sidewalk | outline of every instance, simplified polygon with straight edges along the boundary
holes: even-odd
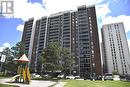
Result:
[[[3,79],[0,79],[0,83],[4,84],[15,85],[19,86],[20,87],[47,87],[52,85],[56,83],[57,82],[47,81],[35,80],[31,80],[31,82],[28,86],[28,84],[16,83],[8,83],[6,82],[10,81],[11,78],[7,78]],[[56,87],[60,87],[62,86],[58,86]]]
[[[57,82],[59,83],[52,87],[64,87],[66,83],[67,82]]]

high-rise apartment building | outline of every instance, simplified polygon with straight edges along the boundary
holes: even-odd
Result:
[[[95,73],[97,74],[101,74],[101,66],[100,53],[99,40],[98,33],[97,22],[96,18],[95,7],[90,7],[86,8],[85,6],[82,6],[78,8],[78,40],[79,52],[80,66],[80,70],[81,76],[87,74]]]
[[[35,29],[34,38],[32,51],[31,60],[31,66],[30,64],[31,69],[30,67],[31,71],[36,72],[40,70],[40,69],[38,68],[42,66],[37,62],[41,61],[39,59],[41,53],[42,53],[44,47],[45,49],[45,41],[46,39],[45,34],[47,26],[47,17],[42,17],[42,18],[38,20],[37,19],[34,27]]]
[[[130,57],[128,45],[126,36],[124,26],[122,22],[118,23],[115,23],[111,24],[103,25],[102,30],[102,35],[103,51],[103,59],[104,73],[112,73],[113,71],[117,71],[119,74],[126,75],[130,74]]]
[[[24,29],[22,37],[22,42],[24,43],[25,47],[26,55],[28,56],[30,44],[32,32],[33,28],[32,30],[33,26],[34,19],[33,18],[29,19],[29,20],[25,22],[24,27]]]
[[[100,51],[98,33],[97,22],[96,17],[95,6],[87,6],[89,7],[84,6],[80,6],[77,11],[69,11],[61,12],[54,14],[53,14],[48,17],[43,17],[40,19],[36,21],[34,28],[35,30],[33,43],[31,60],[32,64],[32,66],[38,66],[37,60],[38,62],[41,53],[44,47],[45,49],[46,45],[48,45],[49,42],[57,42],[63,47],[70,49],[71,54],[75,55],[74,56],[75,63],[73,66],[75,72],[82,77],[87,76],[85,75],[96,74],[101,75],[101,64]],[[24,37],[23,39],[25,39]]]
[[[54,14],[49,17],[48,18],[47,28],[47,32],[46,45],[50,42],[59,42],[61,45],[61,40],[62,36],[61,38],[62,33],[61,35],[62,31],[61,33],[62,27],[62,17],[61,19],[62,14],[61,16],[62,12],[61,14],[59,13],[55,14]]]

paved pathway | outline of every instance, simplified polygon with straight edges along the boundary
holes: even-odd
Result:
[[[29,85],[25,84],[17,83],[8,83],[6,82],[10,81],[11,78],[6,78],[4,79],[0,79],[0,83],[4,84],[17,85],[21,87],[47,87],[54,84],[56,82],[48,81],[43,81],[35,80],[31,80],[31,83]],[[59,87],[61,87],[60,85]]]
[[[67,83],[65,82],[59,82],[58,84],[53,87],[65,87],[63,86]]]

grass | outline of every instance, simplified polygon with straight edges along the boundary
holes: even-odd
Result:
[[[120,81],[94,81],[80,80],[65,80],[67,81],[64,81],[68,83],[64,86],[67,87],[130,87],[130,82]]]
[[[0,84],[0,87],[18,87],[16,86],[10,85]]]

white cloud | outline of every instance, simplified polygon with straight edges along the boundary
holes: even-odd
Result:
[[[27,1],[29,0],[13,0],[14,2],[14,12],[13,17],[15,18],[19,18],[25,21],[26,20],[30,19],[28,18],[36,17],[36,18],[46,15],[45,8],[44,10],[43,4],[37,3],[31,3]],[[11,15],[6,15],[4,16],[8,17]]]
[[[51,15],[49,14],[56,13],[61,11],[72,10],[77,9],[77,6],[86,5],[90,5],[99,3],[103,1],[104,0],[90,0],[92,1],[84,0],[43,0],[43,4],[37,3],[32,3],[27,1],[29,0],[13,0],[14,2],[14,12],[13,17],[15,18],[19,18],[23,20],[24,21],[28,20],[30,18],[35,17],[36,19],[46,15]],[[23,25],[18,25],[17,28],[17,30],[22,31],[23,31]],[[8,18],[12,17],[12,15],[4,15]],[[43,5],[45,5],[45,9],[44,7]]]
[[[107,14],[111,13],[111,11],[108,6],[110,4],[108,3],[100,5],[96,5],[96,11],[98,22],[98,27],[101,28],[102,26],[102,22],[99,23],[99,20],[103,21],[105,18],[106,16],[107,18]]]
[[[125,32],[126,32],[130,31],[130,23],[129,19],[130,21],[130,16],[122,15],[115,17],[110,16],[106,17],[103,19],[103,23],[101,24],[107,24],[112,23],[123,22],[125,28]]]
[[[10,48],[11,47],[9,43],[4,43],[3,46],[5,47],[9,47]]]
[[[12,17],[17,18],[19,18],[25,21],[32,17],[39,18],[46,15],[59,12],[61,11],[72,10],[77,9],[77,6],[86,5],[90,5],[97,4],[103,1],[104,0],[90,0],[92,1],[86,0],[43,0],[43,4],[39,3],[32,3],[27,1],[29,0],[13,0],[14,4],[14,14],[12,15],[5,14],[4,16],[8,18]],[[46,6],[43,6],[44,5]]]
[[[107,14],[111,12],[111,11],[108,6],[110,4],[108,3],[100,5],[96,5],[96,12],[98,17],[104,18],[108,15]]]
[[[109,1],[108,3],[101,5],[97,5],[96,8],[97,17],[98,21],[99,35],[100,42],[102,42],[101,31],[101,29],[102,25],[107,24],[121,22],[123,22],[125,29],[126,34],[129,30],[130,32],[130,23],[129,25],[130,16],[122,15],[116,16],[118,17],[107,16],[110,12],[111,14],[111,11],[108,6],[109,5]],[[128,40],[129,46],[130,48],[130,40]]]
[[[3,43],[2,47],[0,47],[0,52],[2,52],[4,48],[9,47],[10,49],[11,45],[10,44],[6,42],[7,43]]]
[[[109,1],[108,3],[100,5],[101,4],[97,5],[96,6],[96,12],[98,24],[99,36],[99,40],[101,44],[102,40],[101,31],[102,24],[102,20],[106,19],[104,18],[108,16],[106,15],[112,12],[111,11],[108,6],[109,5]]]
[[[77,6],[86,5],[90,5],[97,4],[103,1],[104,0],[90,0],[92,1],[86,0],[43,0],[43,4],[37,3],[32,3],[27,1],[29,0],[13,0],[14,4],[14,14],[12,15],[5,14],[4,16],[7,18],[12,18],[10,17],[18,18],[22,19],[24,21],[28,20],[30,18],[35,17],[36,19],[46,15],[51,15],[49,14],[56,13],[61,11],[72,10],[77,9]],[[23,31],[23,24],[22,26],[21,24],[17,26],[17,30],[22,31]],[[45,9],[44,7],[43,5],[45,5]]]
[[[29,0],[13,0],[14,4],[14,14],[12,15],[5,14],[4,16],[8,18],[12,17],[17,18],[19,18],[25,21],[28,20],[28,19],[33,17],[38,18],[42,16],[48,15],[49,14],[56,13],[61,11],[70,10],[77,9],[77,6],[86,5],[90,5],[97,4],[103,1],[104,0],[43,0],[43,4],[39,3],[32,3],[27,1]],[[44,5],[46,6],[43,6]]]
[[[7,18],[15,18],[22,19],[24,21],[28,20],[29,18],[33,18],[33,17],[37,19],[43,16],[47,15],[46,9],[44,9],[43,4],[37,3],[32,3],[27,1],[29,0],[13,0],[14,4],[14,13],[12,14],[5,14],[3,15]],[[22,31],[23,31],[23,24],[22,26],[21,24],[17,26],[17,30]]]
[[[19,24],[17,27],[17,30],[22,31],[23,31],[24,25]]]
[[[77,9],[77,6],[86,5],[91,5],[99,3],[103,1],[104,0],[45,0],[47,1],[43,0],[43,4],[44,2],[46,4],[46,8],[48,12],[48,14],[50,14],[64,11],[69,10],[73,10]]]

